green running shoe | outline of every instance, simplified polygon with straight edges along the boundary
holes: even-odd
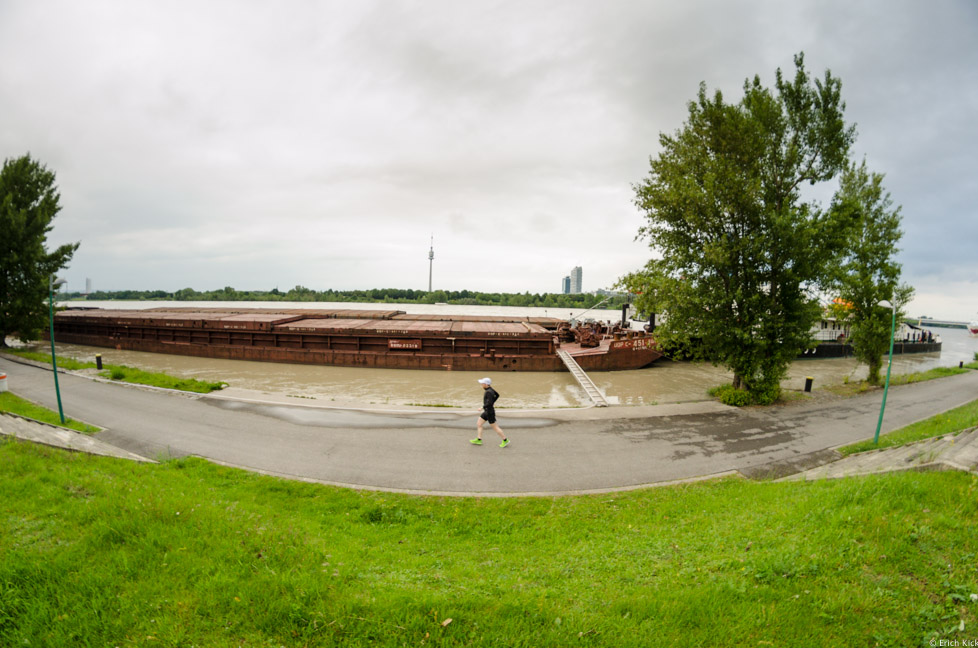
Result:
[[[505,439],[501,442],[499,447],[504,448],[507,446],[508,446],[509,442],[508,438],[506,439]]]
[[[470,442],[471,444],[476,445],[482,445],[482,440],[480,439],[471,439]]]

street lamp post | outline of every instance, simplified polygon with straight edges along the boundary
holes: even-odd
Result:
[[[53,310],[53,294],[55,289],[65,284],[65,280],[60,278],[56,279],[53,274],[49,278],[49,320],[52,366],[56,391],[60,420],[62,424],[65,424],[65,419],[63,411],[58,380],[58,373],[56,361],[53,322],[54,313]]]
[[[874,438],[874,444],[878,444],[879,437],[885,409],[892,365],[895,330],[895,305],[884,299],[877,304],[885,308],[890,308],[892,313],[891,324],[891,331],[889,351],[889,357],[884,391],[878,423]]]

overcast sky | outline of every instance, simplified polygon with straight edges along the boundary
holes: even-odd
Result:
[[[899,259],[916,295],[910,314],[967,320],[978,314],[978,4],[972,0],[888,1],[515,1],[332,2],[0,0],[0,158],[31,154],[56,172],[63,206],[49,242],[82,241],[66,275],[72,290],[82,290],[88,277],[97,289],[243,289],[427,287],[429,239],[434,236],[434,288],[516,292],[559,292],[562,277],[580,264],[585,291],[611,286],[618,277],[643,265],[651,251],[635,237],[643,216],[633,204],[633,185],[647,176],[649,158],[658,154],[658,134],[680,129],[701,81],[737,101],[744,80],[757,74],[771,87],[776,69],[792,70],[792,56],[802,50],[814,76],[828,69],[842,80],[847,120],[858,127],[854,156],[886,176],[885,186],[902,210],[905,234]]]

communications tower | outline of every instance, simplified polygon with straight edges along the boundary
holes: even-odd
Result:
[[[433,234],[431,240],[431,246],[429,250],[428,256],[429,262],[429,283],[428,292],[432,292],[432,272],[434,255],[433,246]]]

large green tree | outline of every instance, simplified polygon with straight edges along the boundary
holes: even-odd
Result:
[[[651,170],[647,179],[635,186],[637,206],[645,212],[646,222],[639,232],[657,255],[643,270],[623,278],[622,285],[641,295],[637,306],[666,316],[657,333],[667,346],[684,347],[695,355],[725,366],[734,372],[734,386],[748,390],[759,403],[776,399],[789,362],[808,342],[820,309],[812,291],[823,285],[845,239],[846,224],[842,212],[821,209],[816,202],[802,198],[802,187],[832,180],[845,166],[855,130],[844,122],[840,80],[828,73],[814,81],[805,70],[803,55],[797,55],[793,77],[786,78],[778,69],[774,90],[762,86],[759,77],[745,82],[743,99],[728,104],[718,90],[711,97],[702,83],[696,100],[689,102],[687,122],[673,135],[660,134],[661,153],[650,160]]]
[[[859,166],[851,164],[842,175],[839,188],[833,200],[832,209],[852,223],[844,260],[837,265],[837,291],[842,303],[836,306],[837,314],[851,321],[851,340],[856,358],[869,366],[868,382],[879,385],[883,354],[887,352],[891,330],[891,310],[878,305],[880,301],[887,300],[899,308],[908,303],[914,293],[911,287],[899,284],[901,266],[893,259],[898,251],[897,245],[902,236],[900,208],[893,205],[890,195],[883,189],[883,175],[869,171],[864,160]]]
[[[49,277],[67,265],[79,244],[64,244],[49,253],[46,248],[47,235],[52,229],[51,223],[60,210],[60,197],[55,184],[55,174],[28,155],[18,158],[5,160],[0,175],[0,346],[6,346],[5,336],[16,334],[21,341],[35,340],[47,322],[48,312],[46,301],[48,295]]]

